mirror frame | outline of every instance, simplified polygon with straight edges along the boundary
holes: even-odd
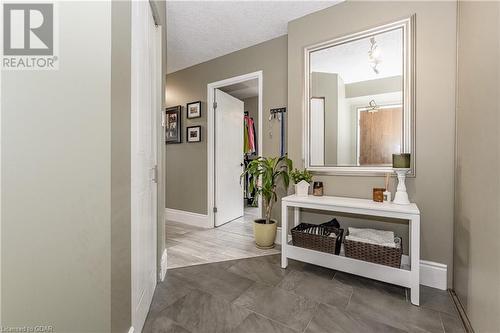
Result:
[[[416,172],[415,167],[416,154],[415,143],[415,31],[415,14],[408,18],[338,38],[309,46],[304,48],[304,74],[303,129],[303,157],[305,168],[315,173],[338,175],[375,176],[380,176],[393,171],[391,166],[314,166],[310,165],[310,142],[309,138],[310,106],[310,54],[315,51],[346,43],[355,40],[367,37],[375,33],[380,33],[399,28],[403,28],[403,74],[404,78],[403,87],[403,145],[402,152],[407,152],[411,153],[411,170],[408,176],[415,176]]]

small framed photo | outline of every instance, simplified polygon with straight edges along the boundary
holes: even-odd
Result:
[[[186,106],[187,113],[187,117],[188,119],[199,118],[201,117],[201,101],[195,101],[197,102],[188,103]]]
[[[187,127],[187,131],[186,140],[188,143],[197,142],[201,142],[201,126],[190,126],[192,127]]]
[[[166,144],[180,143],[182,142],[181,131],[181,107],[180,105],[172,107],[166,109],[166,121],[165,128]]]

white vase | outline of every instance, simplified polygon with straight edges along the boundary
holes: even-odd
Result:
[[[395,168],[393,169],[396,174],[397,174],[398,182],[397,191],[394,198],[393,203],[402,205],[406,205],[410,204],[410,203],[407,192],[406,191],[405,181],[406,175],[410,170],[409,168]]]
[[[303,180],[296,184],[295,185],[295,194],[298,196],[308,196],[309,188],[310,184],[304,180]]]

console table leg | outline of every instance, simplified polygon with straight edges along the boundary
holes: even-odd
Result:
[[[300,222],[300,207],[294,207],[294,227],[298,225]]]
[[[287,268],[288,264],[287,252],[288,234],[288,206],[284,204],[282,204],[281,226],[281,267],[283,268]]]
[[[420,277],[419,273],[420,265],[420,221],[420,216],[414,216],[410,221],[410,238],[411,278],[411,303],[418,306],[419,304],[419,295]]]

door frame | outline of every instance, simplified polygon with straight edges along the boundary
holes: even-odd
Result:
[[[263,141],[262,143],[263,133],[263,70],[249,73],[210,83],[207,86],[207,178],[208,182],[207,195],[207,205],[208,225],[215,228],[215,214],[213,208],[216,207],[215,196],[215,173],[216,169],[215,160],[215,110],[214,108],[215,96],[214,89],[221,88],[230,85],[243,82],[254,79],[258,79],[258,113],[259,117],[257,126],[258,130],[258,136],[257,148],[260,156],[262,155]],[[262,218],[262,199],[260,195],[258,199],[259,214]]]

